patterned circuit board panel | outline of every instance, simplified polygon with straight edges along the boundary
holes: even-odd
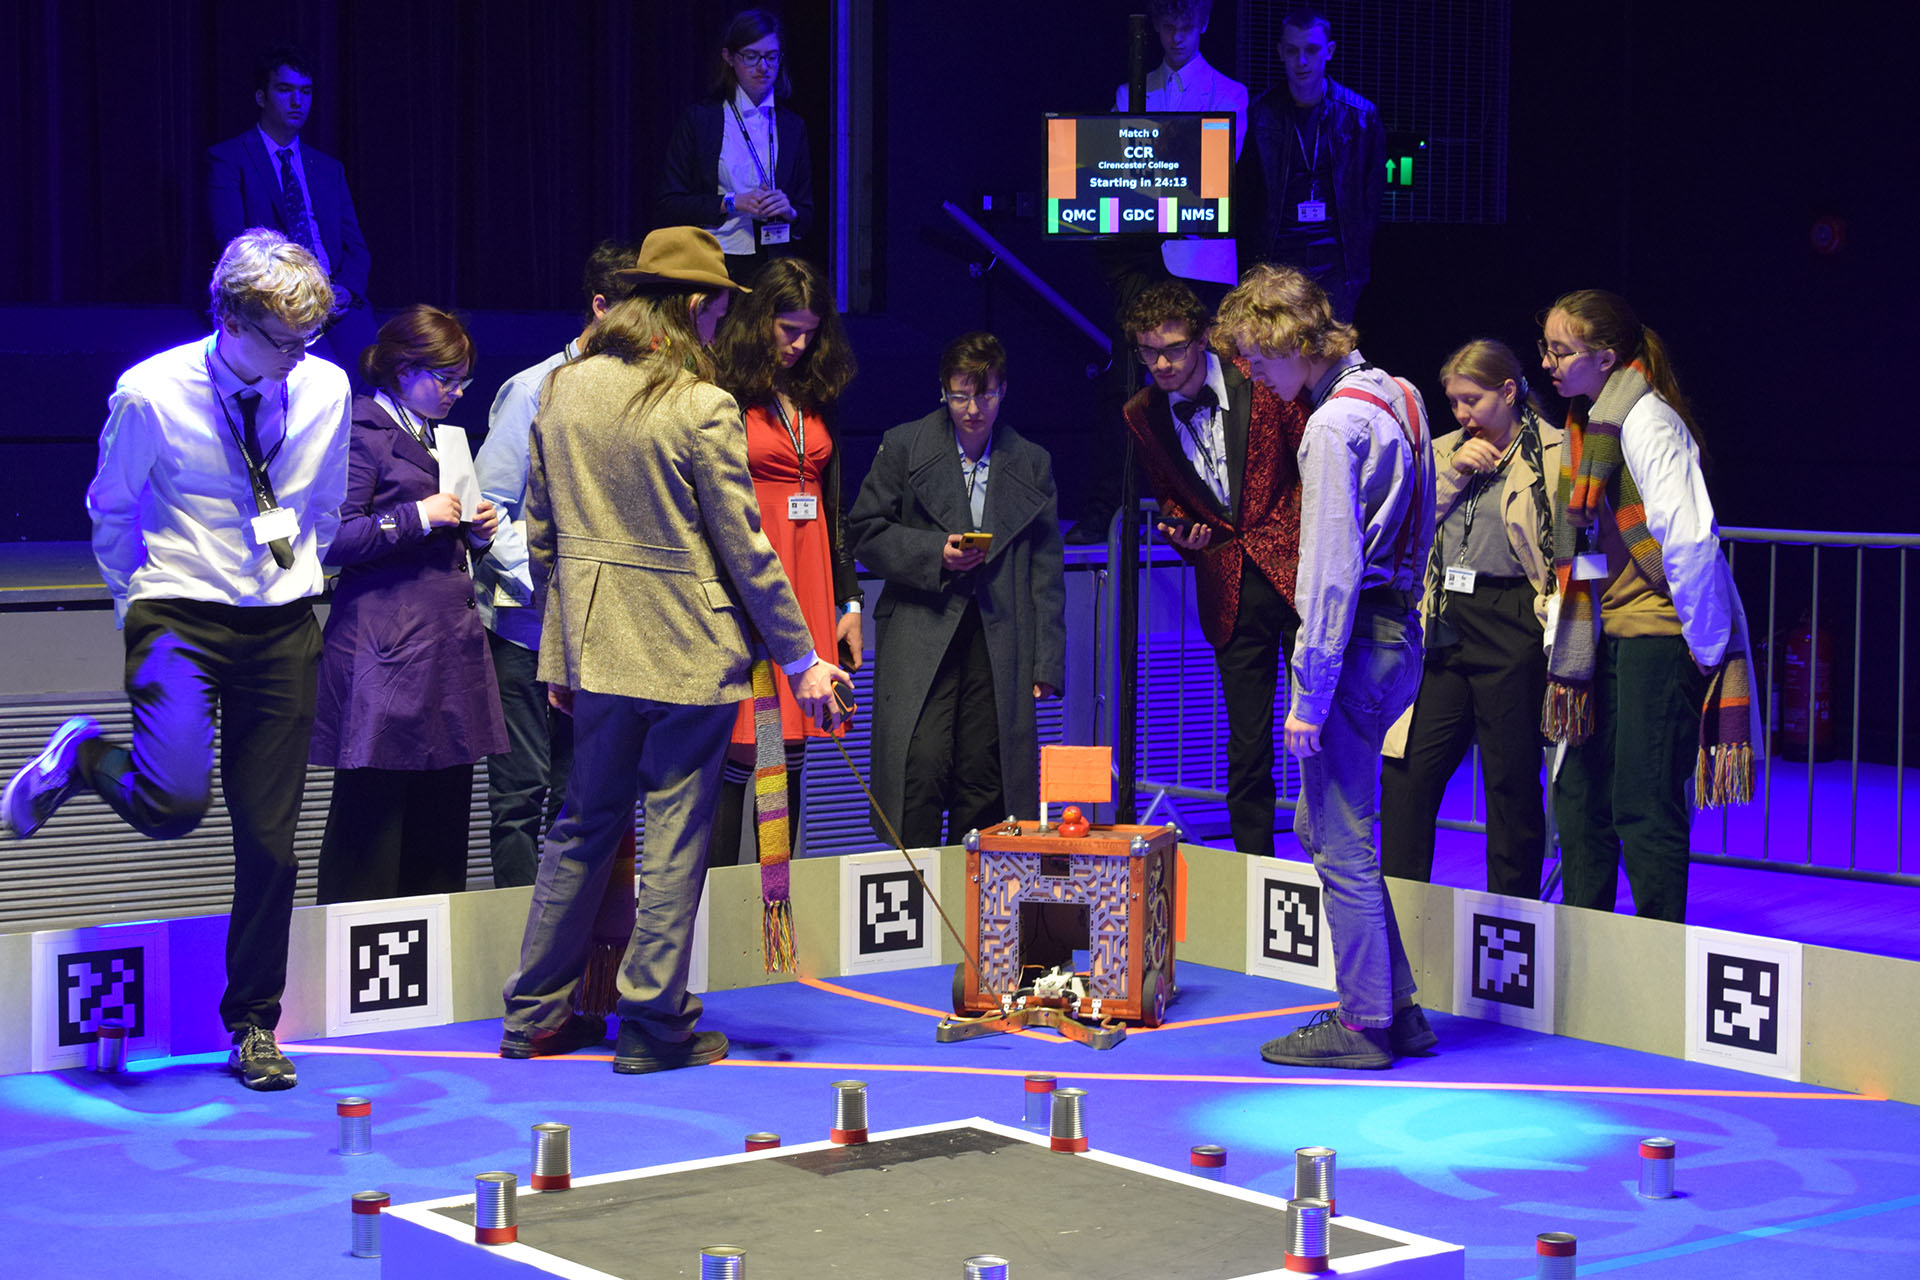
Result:
[[[1087,906],[1091,967],[1089,994],[1100,999],[1117,999],[1129,996],[1127,966],[1130,859],[1126,857],[1072,855],[1066,877],[1041,876],[1039,854],[982,851],[979,855],[980,872],[979,952],[984,989],[996,995],[1015,991],[1019,985],[1019,910],[1022,903],[1067,903]]]
[[[1144,963],[1140,966],[1143,974],[1157,970],[1164,975],[1170,974],[1169,954],[1171,934],[1171,904],[1167,887],[1173,882],[1165,862],[1174,855],[1170,851],[1162,850],[1151,854],[1146,861],[1145,878],[1148,894],[1143,932]]]

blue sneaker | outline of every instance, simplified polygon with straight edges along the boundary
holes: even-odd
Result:
[[[37,831],[72,793],[78,784],[76,765],[79,744],[100,735],[99,722],[88,716],[74,716],[58,728],[38,755],[12,777],[0,798],[0,815],[15,838],[25,838]]]

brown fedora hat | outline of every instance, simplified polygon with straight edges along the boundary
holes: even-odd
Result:
[[[622,283],[637,288],[689,285],[725,288],[745,293],[751,291],[732,280],[727,273],[724,253],[716,237],[706,230],[688,225],[657,229],[646,236],[634,267],[615,273]]]

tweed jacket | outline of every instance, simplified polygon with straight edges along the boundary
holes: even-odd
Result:
[[[749,696],[753,635],[762,635],[773,660],[784,666],[811,654],[814,643],[776,555],[764,534],[748,466],[744,427],[732,396],[683,372],[650,402],[630,407],[642,379],[640,368],[603,353],[557,370],[532,426],[525,516],[534,604],[543,617],[538,676],[544,681],[598,693],[690,705],[730,704]]]
[[[1236,625],[1244,558],[1250,556],[1289,605],[1293,600],[1300,539],[1300,494],[1296,455],[1307,417],[1302,408],[1257,385],[1240,365],[1222,362],[1228,398],[1224,420],[1230,507],[1222,509],[1183,451],[1166,394],[1150,384],[1127,403],[1123,413],[1164,516],[1202,521],[1213,529],[1212,542],[1201,551],[1181,553],[1196,571],[1198,613],[1205,636],[1217,649],[1228,641]]]

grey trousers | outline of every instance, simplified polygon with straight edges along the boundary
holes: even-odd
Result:
[[[574,699],[575,756],[564,805],[543,849],[516,974],[504,986],[507,1031],[547,1031],[563,1025],[591,945],[592,929],[612,861],[631,821],[636,795],[645,794],[646,835],[638,860],[637,917],[618,980],[620,1017],[636,1021],[653,1038],[673,1044],[690,1038],[703,1006],[687,989],[695,917],[704,885],[706,857],[725,749],[737,712],[737,702],[705,707],[581,692]]]

